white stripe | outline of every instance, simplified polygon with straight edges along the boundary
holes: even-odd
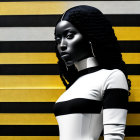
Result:
[[[110,109],[104,109],[103,112],[103,124],[108,124],[106,125],[111,124],[126,124],[127,110],[126,109],[122,109],[112,108]]]
[[[0,41],[41,41],[46,40],[51,41],[49,40],[54,40],[54,27],[0,27]]]
[[[77,1],[69,1],[64,3],[66,3],[66,5],[64,11],[65,11],[70,8],[77,5],[87,5],[95,7],[102,11],[105,14],[140,14],[140,1],[79,1],[81,2]]]
[[[113,124],[115,125],[105,125],[104,128],[104,135],[108,136],[107,135],[110,136],[108,135],[115,134],[119,134],[124,135],[124,133],[125,125],[117,125]],[[115,140],[119,140],[121,139],[117,139]]]

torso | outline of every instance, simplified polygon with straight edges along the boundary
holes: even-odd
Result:
[[[54,112],[59,126],[60,140],[98,140],[99,137],[103,127],[102,116],[102,101],[104,93],[104,85],[106,81],[110,74],[117,70],[117,69],[112,70],[100,69],[100,70],[90,73],[83,75],[76,80],[71,87],[62,94],[56,102],[54,106]]]

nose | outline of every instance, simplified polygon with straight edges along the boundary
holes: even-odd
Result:
[[[67,48],[66,43],[65,45],[64,39],[62,39],[60,45],[60,47],[61,51],[65,51]]]

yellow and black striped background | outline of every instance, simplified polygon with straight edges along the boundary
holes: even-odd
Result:
[[[58,126],[52,110],[53,104],[57,99],[65,90],[65,89],[59,77],[59,74],[56,56],[54,52],[54,27],[57,20],[61,14],[71,7],[76,5],[85,4],[97,7],[105,14],[112,24],[120,44],[123,57],[124,60],[127,64],[129,75],[130,80],[131,78],[132,84],[131,95],[129,101],[129,112],[127,121],[126,136],[125,140],[140,140],[140,1],[112,1],[114,0],[106,1],[107,0],[102,1],[98,0],[94,1],[77,1],[73,0],[69,1],[66,0],[62,1],[39,1],[35,0],[33,1],[23,0],[15,1],[9,0],[5,1],[0,0],[0,140],[59,140],[58,131]]]

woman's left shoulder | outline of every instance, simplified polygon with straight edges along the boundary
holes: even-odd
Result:
[[[128,90],[128,86],[126,76],[125,75],[121,70],[117,69],[112,69],[114,70],[109,70],[109,74],[107,78],[105,83],[105,87],[106,89],[113,88],[122,88]]]

